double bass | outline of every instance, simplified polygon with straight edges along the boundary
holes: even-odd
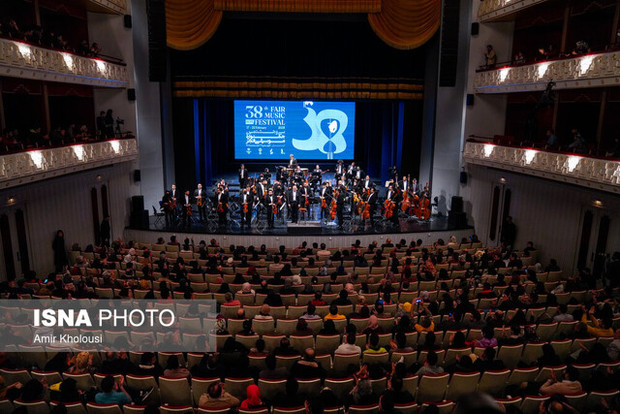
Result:
[[[366,202],[365,201],[364,206],[362,212],[362,219],[365,220],[369,219],[370,217],[370,203]]]
[[[332,221],[333,220],[335,220],[337,212],[337,199],[339,195],[339,190],[335,190],[333,195],[331,204],[330,209],[330,213]]]
[[[430,195],[429,183],[427,182],[425,185],[423,193],[419,203],[418,214],[416,215],[420,218],[424,220],[428,220],[431,216]]]

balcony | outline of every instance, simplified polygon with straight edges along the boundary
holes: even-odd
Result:
[[[53,148],[31,150],[0,156],[0,190],[72,173],[133,160],[137,159],[137,140],[133,138],[71,145]]]
[[[573,57],[539,62],[523,65],[507,66],[490,70],[479,71],[475,74],[474,87],[476,93],[503,93],[544,90],[550,81],[555,82],[555,89],[591,88],[620,85],[620,50],[589,54]]]
[[[473,142],[469,141],[465,146],[463,157],[467,163],[473,164],[520,173],[608,192],[620,194],[620,162],[616,160],[603,159],[574,154],[555,152],[526,148],[503,146],[490,143]]]
[[[515,0],[482,0],[478,13],[479,21],[484,23],[501,20],[507,20],[512,17],[512,15],[522,10],[548,0],[523,0],[519,1]]]
[[[127,5],[126,0],[86,0],[86,5],[88,10],[90,11],[103,13],[118,14],[120,15],[127,14]]]
[[[127,87],[129,79],[126,66],[121,64],[117,64],[99,59],[85,57],[70,53],[38,47],[23,42],[6,39],[0,39],[0,73],[4,76],[39,80],[43,81],[58,82],[87,85],[102,87],[121,88]]]

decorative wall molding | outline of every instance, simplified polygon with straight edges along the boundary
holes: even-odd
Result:
[[[88,0],[89,8],[95,9],[93,10],[110,12],[116,14],[127,14],[127,5],[126,0]]]
[[[128,86],[128,75],[126,66],[112,63],[98,59],[94,59],[59,51],[37,47],[26,43],[5,39],[0,39],[0,76],[14,77],[46,81],[116,88],[124,88]]]
[[[467,142],[462,156],[466,162],[473,164],[520,173],[603,191],[620,194],[620,162],[616,161],[533,149],[501,146],[489,143],[483,143]]]
[[[479,20],[484,23],[506,18],[511,15],[526,8],[545,2],[546,0],[483,0],[481,3],[478,13]]]
[[[7,155],[0,156],[0,190],[76,172],[138,159],[137,139],[121,139],[92,143],[78,144],[60,147],[26,151]]]
[[[555,89],[564,89],[587,88],[610,86],[620,86],[620,50],[604,53],[590,54],[572,58],[540,62],[528,65],[507,67],[477,72],[474,81],[474,88],[477,93],[501,93],[531,91],[544,90],[549,81],[556,82]]]

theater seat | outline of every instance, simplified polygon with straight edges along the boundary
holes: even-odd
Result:
[[[485,371],[482,375],[479,382],[478,387],[478,391],[487,393],[495,397],[502,397],[508,379],[511,373],[511,371],[507,369],[503,370],[493,371]]]
[[[230,408],[214,409],[197,408],[196,413],[205,414],[227,414],[230,412]],[[163,414],[163,411],[159,413]],[[188,414],[190,413],[189,411]]]
[[[333,353],[336,348],[340,345],[340,341],[341,339],[340,335],[316,335],[316,352],[323,353]]]
[[[298,385],[299,383],[299,388],[298,392],[301,394],[306,396],[310,398],[316,397],[320,393],[321,387],[321,378],[314,378],[312,379],[297,379]]]
[[[447,372],[443,374],[433,375],[426,374],[422,376],[419,383],[417,400],[420,402],[437,402],[442,401],[448,385],[450,376]]]
[[[123,414],[122,410],[118,404],[101,404],[90,402],[86,404],[87,414]],[[32,414],[30,411],[27,413]]]
[[[539,413],[539,407],[542,402],[548,400],[550,396],[526,396],[523,400],[521,404],[521,411],[525,414],[535,414]]]
[[[394,404],[394,407],[395,411],[401,414],[417,414],[418,412],[418,405],[414,402],[406,404]]]
[[[437,413],[440,414],[450,414],[454,411],[455,405],[455,403],[451,401],[441,401],[443,402],[431,403],[423,403],[421,406],[420,412],[424,412],[425,409],[431,405],[437,407]]]
[[[124,414],[142,414],[147,406],[143,405],[124,404],[123,409]],[[161,414],[161,409],[160,412]]]
[[[208,388],[211,383],[220,381],[220,378],[206,378],[192,377],[192,386],[191,386],[194,405],[198,405],[199,400],[202,394],[206,393]]]
[[[356,353],[350,354],[346,354],[334,353],[334,364],[333,371],[338,374],[348,373],[348,367],[352,365],[356,368],[360,366],[360,354]]]
[[[272,414],[305,414],[306,412],[305,406],[304,406],[289,408],[276,407],[274,406],[272,410]]]
[[[254,384],[253,378],[229,378],[225,378],[224,387],[225,391],[226,391],[241,401],[245,399],[247,395],[246,391],[248,386]]]
[[[286,379],[264,379],[260,378],[258,381],[258,384],[261,395],[265,400],[273,400],[285,387]]]
[[[240,409],[237,410],[238,414],[269,414],[269,412],[268,408],[262,408],[260,409],[252,409],[248,410]]]
[[[191,391],[189,383],[186,378],[174,378],[162,376],[159,379],[159,385],[161,400],[163,404],[178,405],[192,405],[192,400]]]
[[[348,414],[378,414],[380,410],[380,406],[378,404],[375,404],[371,405],[351,405],[349,408]]]
[[[355,380],[351,377],[345,378],[326,378],[323,385],[331,389],[342,402],[349,393],[355,384]]]
[[[13,403],[15,409],[22,406],[27,408],[27,414],[49,414],[50,408],[47,402],[43,400],[31,402],[24,402],[16,398]]]
[[[457,372],[453,374],[446,392],[446,399],[451,400],[458,400],[462,396],[471,393],[475,392],[477,387],[480,376],[480,372],[465,373],[461,373]]]

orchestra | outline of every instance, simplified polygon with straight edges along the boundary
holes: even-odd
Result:
[[[242,228],[249,229],[263,219],[269,228],[275,228],[276,219],[280,223],[316,220],[327,225],[333,223],[341,231],[348,220],[374,228],[378,219],[382,225],[399,226],[401,218],[427,220],[431,218],[430,186],[427,182],[422,190],[415,177],[407,175],[400,176],[395,166],[389,169],[390,179],[380,193],[374,180],[353,162],[347,166],[339,159],[334,168],[334,184],[323,176],[330,170],[324,170],[318,165],[311,171],[297,163],[292,154],[286,166],[276,166],[274,177],[266,167],[263,172],[253,174],[242,164],[238,171],[239,194],[231,196],[228,183],[223,179],[216,182],[212,190],[205,190],[200,182],[193,191],[178,192],[176,185],[172,185],[170,190],[166,190],[160,204],[165,216],[166,227],[201,225],[214,222],[223,229],[234,220]],[[192,215],[195,204],[197,213]]]

